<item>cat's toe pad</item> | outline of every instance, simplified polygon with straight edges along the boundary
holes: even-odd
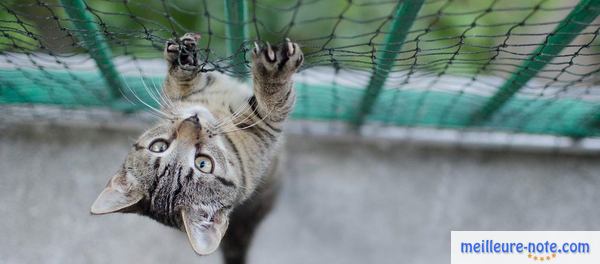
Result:
[[[197,42],[200,38],[200,35],[196,33],[187,33],[177,40],[171,40],[167,41],[164,52],[166,60],[172,65],[184,69],[195,69],[198,65],[198,55]]]
[[[264,77],[276,77],[278,76],[286,78],[290,77],[301,65],[304,59],[304,57],[299,45],[286,38],[284,42],[277,46],[272,46],[267,41],[263,46],[255,42],[252,52],[253,58],[253,67],[255,75],[257,74],[262,75],[268,75]]]

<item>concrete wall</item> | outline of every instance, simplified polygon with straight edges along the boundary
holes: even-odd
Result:
[[[332,264],[371,263],[448,263],[450,230],[600,230],[600,164],[598,156],[567,156],[563,155],[432,148],[386,142],[361,142],[293,136],[288,141],[289,169],[283,193],[276,209],[261,227],[250,256],[250,263],[272,264],[291,263],[328,263]],[[220,263],[220,254],[202,258],[195,256],[182,234],[137,215],[89,216],[90,205],[113,172],[117,169],[130,145],[139,132],[98,129],[18,126],[0,128],[0,259],[0,263]]]

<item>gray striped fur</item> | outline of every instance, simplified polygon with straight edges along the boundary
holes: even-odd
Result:
[[[162,107],[159,112],[166,117],[139,138],[130,151],[121,171],[111,180],[92,208],[92,213],[135,212],[148,216],[161,223],[186,231],[181,211],[186,211],[192,223],[212,225],[227,228],[227,223],[234,234],[225,235],[224,253],[228,264],[244,263],[247,249],[255,228],[272,206],[279,180],[276,168],[282,137],[283,124],[292,110],[295,99],[292,76],[304,60],[302,53],[297,44],[287,41],[275,48],[269,45],[257,46],[252,53],[252,88],[220,73],[202,73],[198,64],[196,43],[199,35],[187,34],[178,40],[168,42],[164,52],[169,68],[162,94],[155,96]],[[203,173],[194,166],[194,158],[200,155],[209,156],[214,162],[213,173]],[[158,139],[164,139],[169,145],[164,153],[154,153],[148,149]],[[194,241],[190,238],[193,247],[199,254],[203,254]]]

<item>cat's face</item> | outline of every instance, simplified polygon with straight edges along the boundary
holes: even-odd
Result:
[[[178,228],[186,232],[194,250],[201,255],[212,253],[218,246],[227,228],[229,214],[238,199],[240,192],[239,178],[229,161],[229,154],[224,145],[222,136],[212,134],[210,130],[213,125],[211,116],[200,112],[184,115],[173,120],[165,120],[145,132],[132,147],[121,170],[111,180],[92,206],[91,213],[100,214],[119,212],[137,212],[148,216],[164,224]]]

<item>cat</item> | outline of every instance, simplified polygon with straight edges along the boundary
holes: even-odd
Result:
[[[252,72],[253,88],[218,72],[201,72],[197,46],[200,34],[188,33],[178,39],[167,41],[164,50],[164,56],[168,65],[168,72],[163,87],[163,93],[156,98],[162,105],[159,113],[164,116],[156,125],[143,133],[131,148],[121,168],[110,180],[91,207],[91,214],[103,214],[119,212],[143,214],[161,223],[184,231],[194,251],[200,255],[212,254],[220,245],[227,264],[244,264],[253,234],[258,224],[271,209],[280,185],[280,152],[283,125],[294,106],[295,98],[292,77],[305,60],[299,45],[287,39],[276,47],[267,43],[260,45],[255,42],[252,52]]]

